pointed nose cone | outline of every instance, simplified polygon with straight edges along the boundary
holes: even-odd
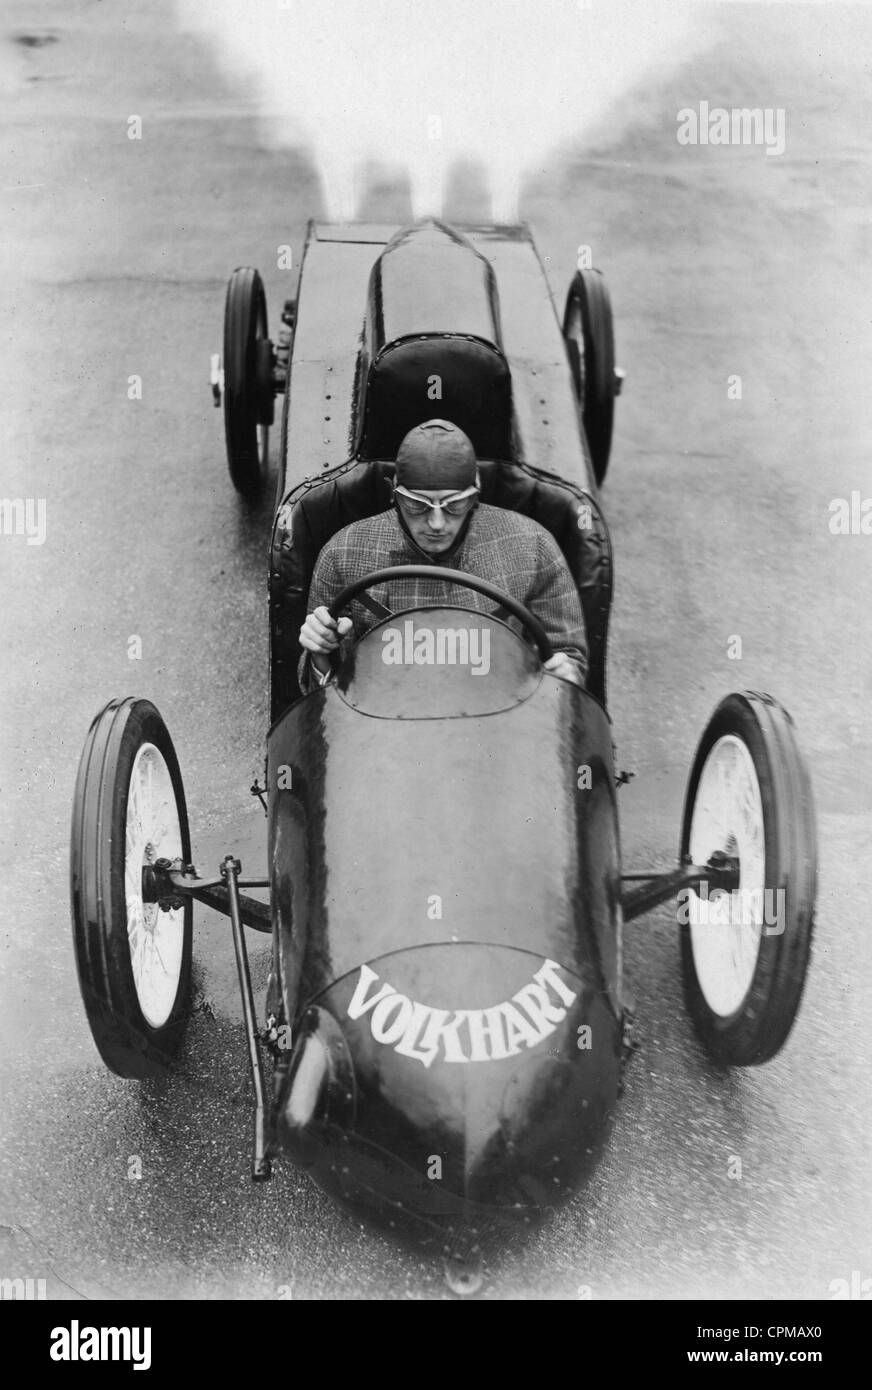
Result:
[[[517,949],[457,943],[411,949],[374,962],[329,988],[318,1011],[328,1028],[323,1046],[331,1056],[321,1069],[332,1083],[333,1101],[322,1104],[320,1074],[294,1067],[279,1110],[286,1118],[284,1141],[300,1156],[304,1140],[316,1157],[312,1172],[326,1187],[338,1182],[345,1194],[367,1203],[394,1202],[409,1212],[455,1215],[474,1205],[508,1217],[534,1214],[568,1197],[596,1158],[618,1089],[620,1028],[599,982]],[[325,1122],[331,1125],[329,1144],[319,1132]]]

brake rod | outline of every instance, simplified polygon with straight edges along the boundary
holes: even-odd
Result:
[[[271,1177],[271,1163],[267,1153],[263,1065],[257,1039],[254,1002],[240,907],[238,884],[240,861],[228,855],[221,864],[221,873],[226,883],[233,939],[255,1098],[254,1125],[254,1149],[252,1161],[252,1177],[254,1181],[263,1181]]]

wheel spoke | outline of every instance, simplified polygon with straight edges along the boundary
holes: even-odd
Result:
[[[169,971],[163,959],[158,943],[157,936],[153,935],[151,939],[152,941],[153,952],[160,964],[162,970],[165,975],[169,975]]]

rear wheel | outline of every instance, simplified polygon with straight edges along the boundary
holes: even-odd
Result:
[[[225,436],[229,471],[234,485],[242,495],[255,496],[260,490],[267,474],[269,427],[274,419],[274,401],[272,387],[272,347],[268,335],[266,300],[262,281],[257,269],[243,267],[235,270],[228,283],[225,305],[223,359]]]
[[[92,723],[82,752],[75,789],[71,843],[71,895],[73,932],[80,988],[93,1038],[106,1065],[121,1077],[142,1078],[164,1072],[177,1052],[186,1020],[191,971],[192,901],[167,910],[143,899],[143,868],[160,858],[190,860],[190,844],[184,793],[175,752],[168,732],[156,708],[147,701],[129,698],[110,702]]]
[[[564,312],[563,331],[577,398],[582,412],[583,423],[597,484],[601,486],[607,470],[612,439],[616,383],[613,320],[609,294],[603,276],[595,268],[577,271],[570,287]]]
[[[769,696],[748,692],[728,696],[717,708],[700,741],[689,780],[682,827],[681,855],[704,865],[718,850],[738,862],[738,887],[731,893],[690,892],[681,912],[681,957],[686,1001],[698,1035],[716,1060],[736,1066],[766,1062],[780,1049],[789,1034],[799,1006],[810,953],[816,890],[816,833],[810,782],[788,713]]]

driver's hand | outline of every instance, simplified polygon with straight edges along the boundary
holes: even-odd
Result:
[[[313,654],[329,655],[337,649],[341,640],[352,629],[352,620],[347,617],[342,617],[338,621],[332,618],[327,608],[323,606],[318,608],[308,615],[300,631],[299,639],[302,646]]]
[[[544,670],[559,678],[581,687],[582,681],[577,664],[564,652],[560,651],[555,653],[550,659],[543,664]]]

